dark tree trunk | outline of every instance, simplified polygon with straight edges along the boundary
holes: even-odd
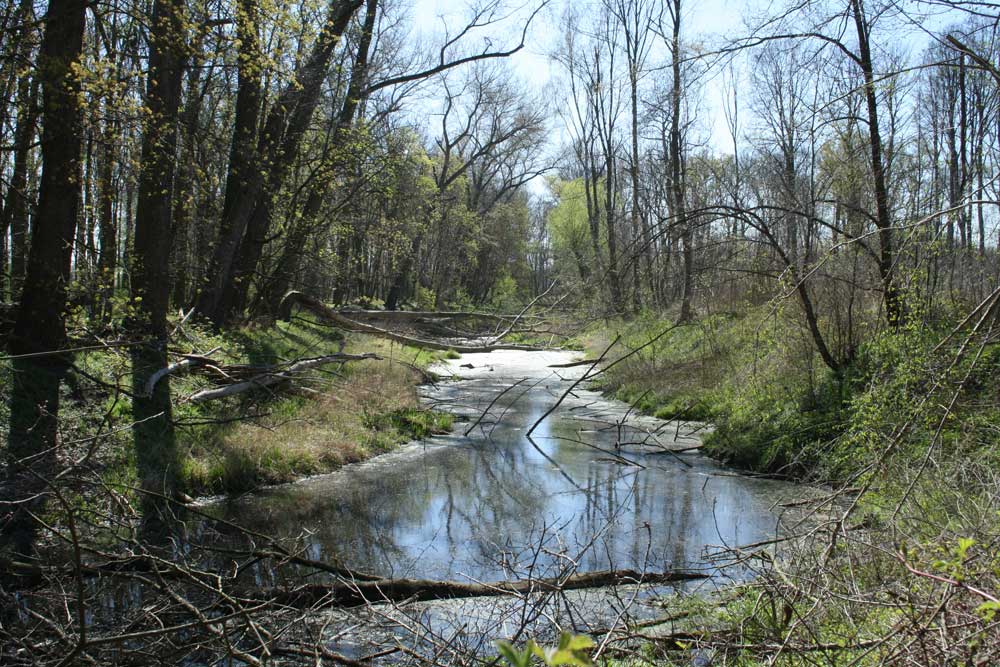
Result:
[[[896,258],[891,215],[889,205],[881,134],[879,127],[877,93],[871,55],[867,20],[865,16],[862,0],[851,0],[859,46],[859,63],[864,77],[870,144],[870,157],[876,206],[876,220],[880,249],[878,268],[882,283],[888,323],[895,328],[905,322],[905,304],[894,275]]]
[[[176,451],[171,412],[169,377],[161,378],[150,396],[145,388],[150,375],[167,365],[167,317],[170,289],[169,253],[164,250],[171,245],[172,206],[178,120],[185,55],[186,33],[183,0],[156,0],[153,9],[147,89],[148,118],[143,136],[134,244],[131,266],[133,298],[137,300],[137,312],[131,323],[133,336],[144,343],[132,348],[133,436],[140,486],[152,494],[143,499],[147,517],[156,523],[161,505],[157,497],[171,495],[175,490],[177,471]]]
[[[108,117],[105,122],[101,148],[98,181],[98,220],[100,251],[98,259],[99,309],[102,318],[108,318],[111,314],[111,297],[115,291],[118,249],[117,244],[117,228],[114,212],[114,200],[115,192],[113,176],[114,172],[114,155],[116,123],[112,119],[113,112],[109,103],[105,108]]]
[[[231,279],[232,267],[258,192],[262,186],[261,165],[257,157],[256,144],[263,96],[262,89],[263,66],[258,32],[256,26],[259,11],[257,0],[240,0],[237,15],[237,36],[240,42],[240,52],[238,56],[238,83],[235,107],[235,122],[231,145],[223,209],[218,236],[207,273],[207,277],[197,304],[197,310],[212,320],[217,326],[223,324],[223,312],[228,305],[222,302],[227,280]]]
[[[202,67],[196,66],[189,69],[183,110],[180,121],[183,138],[179,163],[181,167],[177,175],[176,197],[174,205],[172,275],[173,302],[183,307],[188,303],[189,275],[191,270],[190,257],[190,240],[196,207],[195,166],[198,129],[202,103],[201,81]],[[201,57],[204,30],[199,30],[198,36],[191,48],[192,57]]]
[[[319,99],[319,94],[338,43],[355,11],[363,4],[362,0],[348,0],[331,4],[324,27],[309,57],[296,73],[295,81],[284,90],[272,108],[265,123],[256,157],[255,169],[265,168],[262,186],[242,195],[254,203],[245,219],[237,220],[234,228],[242,227],[245,231],[229,271],[220,274],[221,293],[214,312],[208,314],[218,325],[241,313],[247,301],[251,281],[254,276],[270,231],[273,213],[273,200],[283,184],[289,169],[298,154],[299,147]]]
[[[38,112],[37,98],[38,90],[38,79],[32,80],[27,71],[18,78],[18,102],[17,123],[14,138],[14,157],[11,178],[3,210],[3,230],[10,229],[11,242],[10,289],[11,301],[19,301],[21,286],[25,275],[28,251],[28,228],[29,212],[28,189],[28,166],[31,144],[35,135]],[[30,40],[25,36],[22,46],[24,59],[30,52]]]
[[[85,10],[89,3],[83,0],[51,0],[45,20],[45,30],[38,61],[38,74],[42,87],[42,129],[41,142],[42,169],[37,213],[33,229],[24,289],[9,347],[13,355],[48,353],[65,348],[66,337],[64,315],[73,244],[80,205],[79,170],[82,138],[80,90],[72,70],[81,55],[85,25]],[[20,506],[3,526],[3,538],[18,554],[31,554],[36,527],[29,513],[38,511],[45,485],[33,472],[45,478],[54,463],[59,410],[59,384],[68,367],[68,359],[61,354],[14,359],[8,446],[9,474],[18,497],[35,499]]]

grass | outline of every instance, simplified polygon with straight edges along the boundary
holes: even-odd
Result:
[[[180,490],[192,495],[238,493],[323,472],[385,452],[405,442],[450,430],[452,416],[421,408],[416,391],[430,364],[449,355],[445,352],[419,350],[367,336],[349,335],[306,318],[296,318],[293,322],[218,332],[188,322],[183,329],[186,349],[211,353],[221,364],[264,366],[344,351],[351,353],[375,352],[384,359],[328,365],[296,380],[295,387],[279,385],[197,405],[184,400],[199,390],[213,385],[215,378],[204,372],[169,377],[174,401]],[[129,359],[127,352],[110,350],[79,355],[63,387],[63,440],[86,443],[100,433],[102,478],[120,487],[136,483],[130,430]]]
[[[452,416],[420,408],[416,390],[423,369],[443,355],[404,347],[369,337],[351,336],[345,342],[346,353],[376,352],[384,359],[327,366],[300,383],[307,394],[263,394],[230,400],[221,409],[222,415],[254,414],[253,419],[186,430],[181,437],[181,480],[188,494],[235,493],[325,472],[390,450],[401,443],[450,430]],[[241,331],[238,337],[250,363],[265,364],[293,358],[329,354],[338,351],[342,338],[307,320],[272,328]]]

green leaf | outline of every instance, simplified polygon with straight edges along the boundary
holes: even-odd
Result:
[[[977,612],[988,622],[991,622],[1000,610],[1000,602],[993,601],[989,601],[982,604],[977,608]]]
[[[975,544],[975,540],[971,538],[959,538],[958,543],[958,547],[956,550],[956,554],[960,560],[964,560],[969,549]]]
[[[496,644],[501,655],[507,663],[513,667],[529,667],[531,655],[530,647],[531,641],[523,653],[514,648],[513,645],[505,641],[497,641]]]

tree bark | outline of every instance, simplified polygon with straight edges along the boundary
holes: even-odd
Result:
[[[219,305],[212,318],[217,324],[230,320],[244,310],[250,287],[271,229],[274,199],[282,187],[290,167],[297,156],[301,142],[319,99],[321,89],[337,46],[355,11],[363,4],[363,0],[343,0],[331,4],[325,25],[309,57],[296,73],[295,81],[284,90],[270,112],[261,135],[257,168],[266,171],[262,186],[255,194],[253,207],[244,225],[245,231],[229,275],[224,277]]]
[[[66,337],[64,316],[73,244],[80,205],[79,167],[82,142],[80,89],[73,70],[81,57],[87,2],[83,0],[51,0],[45,19],[45,30],[38,61],[38,74],[43,90],[41,150],[42,165],[39,198],[23,292],[9,346],[12,355],[57,351],[65,347]],[[44,484],[31,472],[38,472],[43,480],[54,461],[57,438],[60,381],[68,368],[68,359],[61,355],[14,359],[7,455],[10,465],[8,471],[19,497],[35,499],[20,505],[3,527],[3,541],[11,544],[16,553],[31,554],[36,527],[29,513],[40,508]]]
[[[132,276],[132,294],[136,309],[131,325],[133,336],[143,343],[132,348],[133,436],[140,486],[152,494],[142,499],[147,521],[159,524],[161,504],[153,498],[172,495],[176,487],[177,465],[168,377],[157,383],[151,395],[146,395],[144,389],[151,375],[167,365],[167,318],[170,290],[170,254],[164,250],[171,246],[173,186],[176,163],[177,131],[182,81],[186,52],[186,20],[183,0],[156,0],[153,7],[147,87],[148,116],[143,137],[133,254],[130,269]]]
[[[231,280],[232,265],[236,258],[256,196],[262,185],[261,166],[256,148],[259,122],[263,97],[262,86],[263,70],[261,46],[256,26],[259,10],[257,0],[240,0],[236,20],[240,51],[238,55],[237,90],[234,127],[231,144],[223,209],[219,230],[207,274],[207,282],[203,287],[196,306],[198,312],[208,317],[218,326],[222,326],[227,305],[222,302],[227,280]]]

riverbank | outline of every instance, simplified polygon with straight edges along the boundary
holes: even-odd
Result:
[[[597,356],[618,333],[622,335],[616,358],[669,330],[662,338],[602,376],[600,387],[645,412],[663,416],[690,414],[709,419],[717,428],[705,438],[705,453],[743,468],[822,483],[831,491],[825,499],[798,508],[813,512],[830,511],[828,519],[797,531],[775,557],[764,548],[742,549],[738,558],[755,564],[755,580],[710,600],[671,599],[665,602],[676,620],[649,634],[647,649],[664,665],[688,660],[694,647],[729,665],[805,664],[805,655],[822,665],[949,664],[994,664],[1000,644],[1000,626],[996,623],[1000,585],[1000,547],[994,521],[1000,510],[1000,392],[1000,356],[994,335],[952,328],[929,316],[894,330],[878,330],[840,353],[848,360],[836,373],[825,366],[793,313],[768,307],[735,315],[713,315],[677,328],[667,318],[649,317],[594,328],[582,336],[590,356]],[[925,629],[933,625],[940,640],[928,646]]]
[[[189,322],[178,330],[179,341],[193,353],[211,352],[218,365],[171,377],[177,442],[178,490],[189,496],[233,494],[334,470],[345,464],[360,461],[429,434],[449,431],[453,417],[420,406],[416,387],[427,379],[426,368],[449,353],[415,349],[370,336],[344,333],[301,316],[292,321],[216,332]],[[127,383],[129,359],[127,352],[113,349],[81,355],[68,380],[64,408],[70,416],[68,434],[105,429],[100,456],[104,479],[125,489],[135,485],[133,453],[129,431],[130,405]],[[222,367],[251,370],[341,352],[352,354],[374,353],[380,358],[328,364],[296,377],[296,381],[216,400],[195,403],[187,398],[217,383]]]
[[[597,378],[596,384],[603,392],[633,405],[637,411],[666,419],[698,420],[712,423],[714,427],[705,437],[705,453],[737,468],[809,482],[829,482],[851,475],[828,445],[847,429],[851,396],[864,382],[863,371],[850,371],[838,377],[823,365],[792,317],[764,308],[739,314],[716,314],[678,325],[664,315],[648,315],[591,329],[579,337],[591,358],[599,355],[616,336],[621,336],[611,359],[636,349],[663,334],[657,340]]]

